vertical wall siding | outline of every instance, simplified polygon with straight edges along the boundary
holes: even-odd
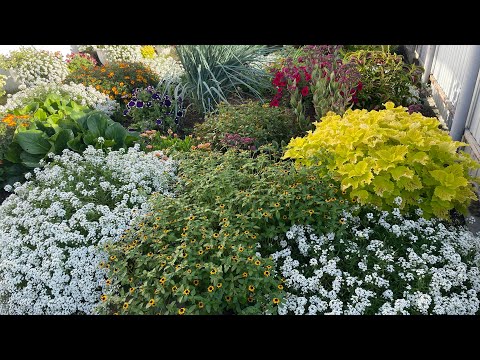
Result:
[[[427,52],[428,48],[428,45],[416,45],[416,46],[415,50],[418,55],[418,60],[421,66],[424,66]]]
[[[456,104],[461,91],[461,85],[464,75],[466,62],[471,48],[469,45],[437,45],[432,67],[432,73],[436,81],[436,86],[432,86],[432,95],[438,108],[440,113],[449,126],[453,117]]]

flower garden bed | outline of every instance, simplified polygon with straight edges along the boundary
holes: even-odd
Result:
[[[82,45],[64,61],[56,54],[24,48],[0,60],[0,67],[16,69],[21,75],[19,92],[6,96],[0,110],[0,314],[117,314],[121,315],[320,314],[480,314],[480,237],[466,229],[468,205],[477,200],[470,171],[479,167],[441,127],[422,104],[425,90],[419,80],[423,69],[407,63],[388,46],[192,46]]]

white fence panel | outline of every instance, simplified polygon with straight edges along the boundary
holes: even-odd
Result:
[[[416,50],[416,55],[421,66],[424,66],[428,48],[428,45],[416,45],[415,52]]]
[[[466,68],[466,64],[471,46],[467,45],[437,45],[432,66],[432,74],[434,78],[432,82],[432,95],[441,115],[450,128],[451,122],[459,96],[461,92],[461,86]]]

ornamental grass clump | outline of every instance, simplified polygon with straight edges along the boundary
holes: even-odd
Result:
[[[457,149],[468,144],[452,140],[448,133],[438,128],[440,124],[436,118],[427,118],[418,113],[409,114],[402,106],[397,107],[391,102],[387,102],[383,111],[349,110],[342,116],[330,112],[319,122],[315,123],[316,129],[305,137],[291,139],[283,158],[295,159],[297,163],[307,166],[323,163],[334,178],[341,183],[342,190],[348,191],[350,198],[364,204],[372,204],[386,210],[392,209],[395,197],[403,198],[401,210],[406,212],[412,208],[421,207],[427,219],[433,216],[448,218],[450,210],[455,209],[465,214],[471,200],[477,199],[472,187],[469,171],[480,166],[467,154]]]
[[[342,237],[332,233],[324,235],[316,233],[311,226],[294,225],[281,237],[280,244],[281,248],[271,254],[278,271],[284,278],[284,299],[278,310],[279,314],[301,314],[396,315],[406,314],[469,315],[479,314],[480,274],[480,238],[463,227],[454,227],[436,218],[428,220],[422,217],[422,211],[418,208],[415,214],[403,217],[398,207],[391,212],[357,207],[350,212],[345,212],[340,224],[346,229]],[[401,205],[402,199],[398,197],[396,206]]]
[[[4,189],[14,192],[0,206],[0,314],[91,314],[112,282],[105,276],[108,269],[106,247],[118,240],[131,225],[134,218],[149,211],[147,197],[154,192],[168,197],[175,167],[175,163],[160,152],[145,154],[136,148],[107,152],[89,146],[82,155],[65,149],[62,155],[52,155],[53,162],[26,175],[28,181],[23,184],[17,183]]]
[[[343,230],[337,224],[346,205],[337,186],[327,180],[322,184],[311,186],[307,180],[319,179],[313,175],[314,170],[305,168],[297,171],[290,162],[276,163],[261,151],[253,158],[251,152],[229,150],[224,154],[213,151],[195,151],[176,155],[179,160],[177,192],[174,198],[157,197],[152,199],[153,207],[149,215],[138,219],[123,240],[109,247],[110,277],[117,288],[106,294],[107,300],[100,308],[101,313],[143,314],[275,314],[283,298],[282,281],[264,249],[295,222],[310,224],[319,231],[336,232]]]

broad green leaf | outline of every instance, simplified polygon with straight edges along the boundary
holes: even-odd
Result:
[[[43,109],[41,108],[40,108],[36,110],[34,114],[34,117],[39,120],[44,121],[47,119],[47,115]]]
[[[39,130],[28,130],[17,133],[16,140],[22,148],[25,151],[31,154],[38,154],[45,155],[51,150],[52,146],[48,140],[44,138],[43,132]]]
[[[54,151],[56,154],[60,154],[64,149],[68,148],[68,142],[74,138],[73,130],[69,129],[60,129],[57,133],[50,138],[52,141],[54,145]]]
[[[127,130],[117,122],[111,124],[107,127],[105,131],[105,135],[106,139],[113,139],[115,142],[115,149],[117,149],[124,146],[124,141],[127,139],[125,139],[128,134]]]
[[[455,196],[456,192],[454,189],[443,186],[437,186],[434,191],[434,195],[441,199],[442,200],[447,201],[451,201]]]
[[[360,201],[362,203],[366,203],[369,198],[369,194],[366,190],[360,189],[356,189],[358,190],[353,190],[350,194],[351,198],[357,197]]]
[[[23,150],[20,145],[16,142],[12,142],[4,154],[4,158],[9,161],[13,163],[21,163],[21,161],[20,154]]]
[[[74,138],[68,141],[67,144],[70,149],[79,153],[83,152],[86,148],[86,146],[83,142],[81,133]]]
[[[33,155],[28,153],[24,151],[23,150],[20,154],[20,159],[21,157],[22,162],[26,167],[31,168],[39,167],[39,162],[43,157],[44,159],[44,155]]]
[[[104,136],[108,125],[108,120],[110,120],[107,116],[99,112],[93,112],[95,113],[90,113],[87,118],[87,127],[90,132],[96,137]]]
[[[96,142],[97,136],[95,136],[95,134],[91,132],[87,132],[87,133],[83,135],[83,142],[87,145],[94,145]]]
[[[55,134],[55,131],[54,127],[48,125],[50,124],[47,123],[42,121],[36,120],[35,123],[34,123],[37,129],[42,131],[49,137]]]
[[[415,152],[408,155],[408,161],[411,163],[417,162],[423,164],[421,165],[425,165],[427,164],[429,160],[429,156],[424,152],[420,151],[421,152]]]

